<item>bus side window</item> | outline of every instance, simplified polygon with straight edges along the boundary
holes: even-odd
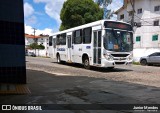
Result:
[[[60,45],[60,35],[57,35],[56,38],[56,45]]]
[[[82,30],[76,30],[74,33],[74,44],[81,44],[82,42]]]
[[[91,27],[83,29],[83,42],[84,44],[88,44],[91,43],[91,40],[92,28]]]
[[[52,46],[52,41],[53,37],[51,35],[49,38],[49,46]]]
[[[62,34],[61,33],[60,44],[62,45],[66,45],[66,33]]]

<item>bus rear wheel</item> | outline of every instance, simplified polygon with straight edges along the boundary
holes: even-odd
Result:
[[[86,69],[90,69],[90,65],[89,58],[87,57],[85,57],[83,61],[84,68]]]

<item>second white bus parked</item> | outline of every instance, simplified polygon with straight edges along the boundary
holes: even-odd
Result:
[[[132,63],[133,57],[132,59],[133,43],[133,33],[131,25],[127,23],[115,21],[105,20],[102,20],[98,21],[80,26],[66,30],[58,32],[49,37],[49,53],[50,57],[55,58],[56,58],[58,63],[62,61],[73,63],[79,63],[83,64],[85,68],[89,69],[91,65],[92,66],[104,67],[113,68],[117,65],[127,65]]]

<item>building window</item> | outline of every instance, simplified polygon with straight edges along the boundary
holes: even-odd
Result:
[[[133,11],[130,11],[128,12],[130,17],[131,16],[133,15]]]
[[[122,14],[121,16],[120,14],[120,19],[124,19],[124,14]]]
[[[158,39],[158,35],[153,35],[152,37],[152,41],[157,41]]]
[[[160,11],[160,6],[155,6],[154,9],[154,11]]]
[[[137,10],[137,14],[141,14],[142,12],[142,8],[141,8]]]
[[[159,20],[155,20],[157,21],[154,21],[154,26],[159,26]]]
[[[141,40],[141,36],[137,36],[136,38],[136,42],[140,42]]]

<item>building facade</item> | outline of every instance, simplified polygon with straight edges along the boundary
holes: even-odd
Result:
[[[28,48],[28,52],[33,52],[38,56],[49,56],[48,52],[49,46],[49,36],[47,35],[43,35],[37,36],[25,34],[25,47]],[[28,47],[29,45],[35,43],[36,42],[39,46],[40,44],[44,46],[46,48],[43,50],[36,50],[36,51],[29,48]]]
[[[0,35],[1,33],[0,42],[0,83],[5,84],[25,84],[26,82],[26,74],[25,55],[25,50],[24,31],[24,21],[23,4],[23,0],[0,0]]]
[[[134,27],[134,49],[133,51],[134,61],[138,62],[140,58],[140,57],[145,56],[154,52],[159,51],[160,51],[160,0],[133,0],[135,1],[134,6],[135,13],[134,14],[134,22],[139,23],[137,24],[142,26],[140,27]],[[132,15],[134,11],[132,6],[130,0],[124,0],[124,5],[118,10],[116,12],[118,20],[124,21],[130,23],[132,19]],[[132,2],[134,1],[132,0],[131,0]]]

